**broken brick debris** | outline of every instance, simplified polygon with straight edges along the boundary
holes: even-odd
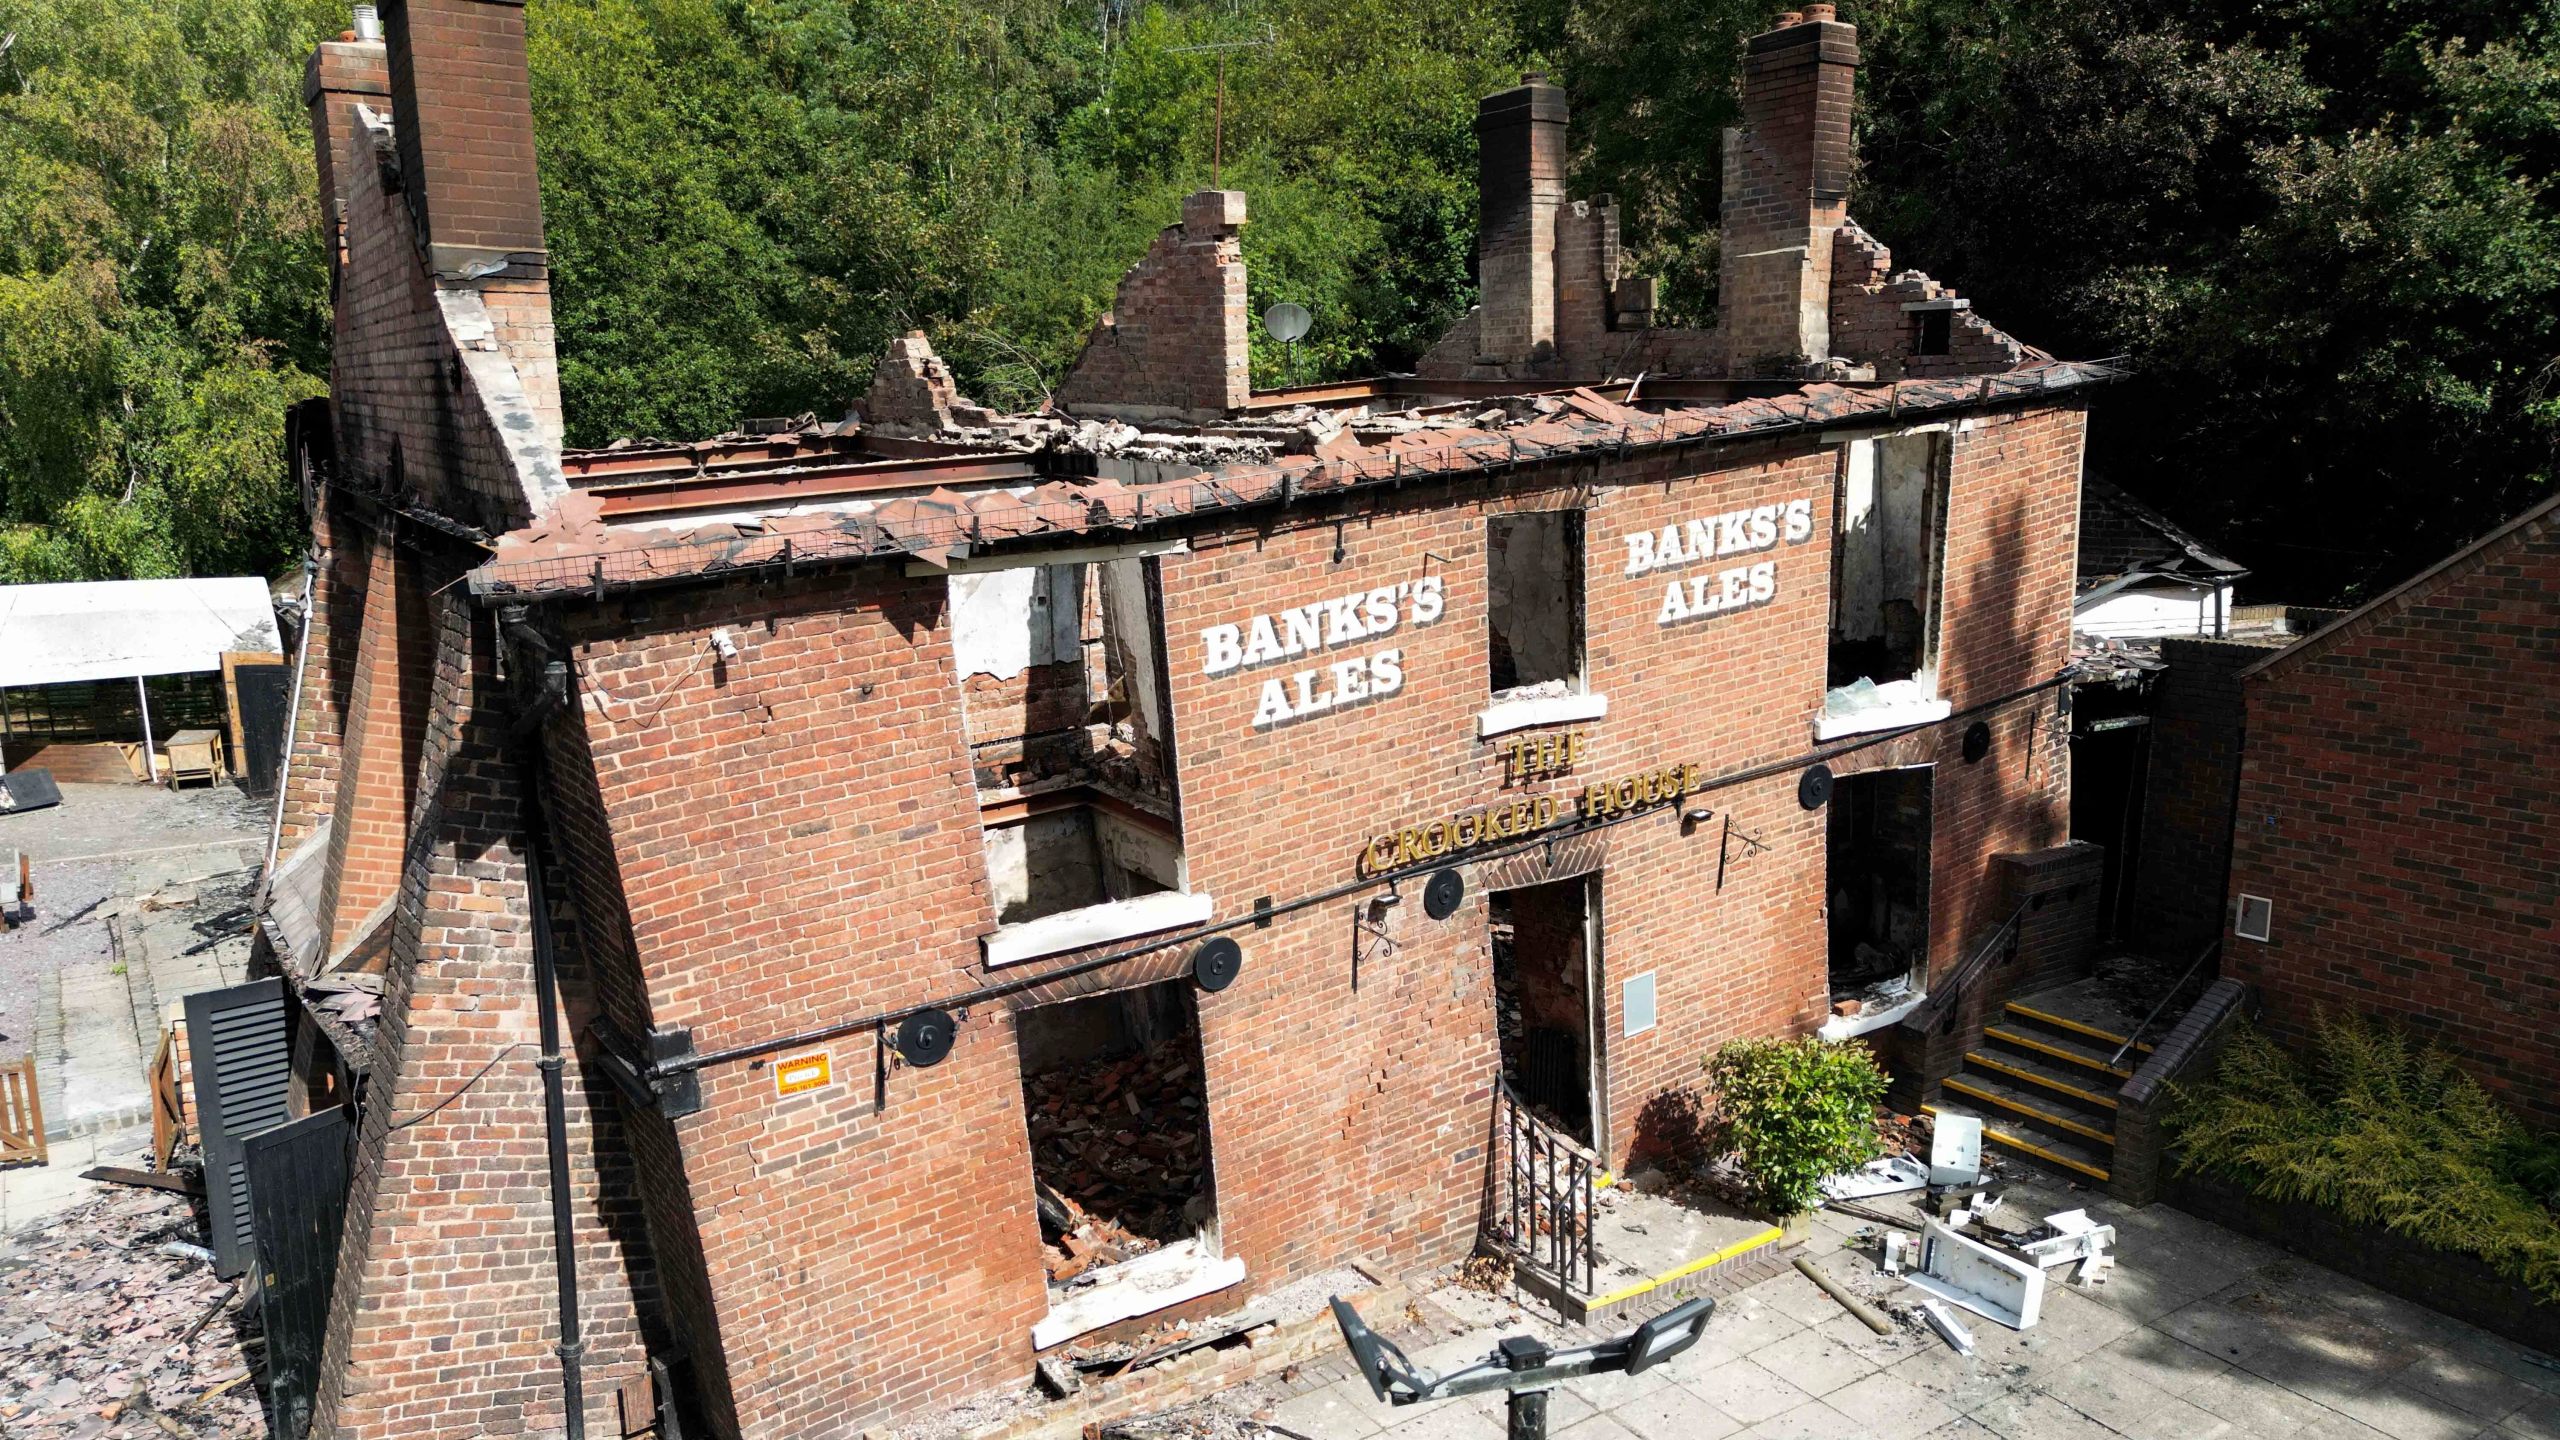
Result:
[[[150,1189],[108,1192],[0,1242],[0,1434],[51,1440],[172,1432],[191,1437],[259,1437],[268,1430],[255,1377],[262,1366],[264,1341],[255,1320],[204,1262],[163,1253],[168,1243],[197,1244],[205,1238],[200,1218],[185,1197]]]
[[[1199,1227],[1195,1213],[1205,1193],[1205,1120],[1192,1062],[1181,1055],[1194,1043],[1186,1036],[1168,1039],[1139,1054],[1051,1068],[1026,1077],[1035,1175],[1049,1193],[1042,1198],[1045,1262],[1052,1283],[1067,1283],[1098,1267],[1120,1263],[1189,1236]]]

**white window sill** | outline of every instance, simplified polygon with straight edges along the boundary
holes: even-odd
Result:
[[[1945,720],[1952,712],[1951,702],[1926,695],[1915,683],[1906,681],[1853,693],[1857,687],[1844,687],[1827,692],[1824,709],[1815,717],[1815,738],[1819,741]]]
[[[1916,992],[1888,1007],[1865,1010],[1854,1016],[1833,1016],[1816,1032],[1821,1039],[1834,1042],[1856,1037],[1897,1023],[1925,1003],[1928,997],[1925,992]]]
[[[1478,715],[1478,737],[1486,738],[1520,729],[1602,718],[1607,713],[1608,701],[1604,694],[1573,694],[1496,701]]]
[[[1118,940],[1208,922],[1214,910],[1210,894],[1178,891],[1161,891],[1128,899],[1089,906],[1003,926],[985,940],[986,962],[992,969]]]
[[[1103,1327],[1160,1310],[1238,1284],[1246,1277],[1246,1267],[1240,1257],[1210,1257],[1197,1238],[1169,1245],[1148,1254],[1099,1271],[1097,1283],[1077,1291],[1052,1306],[1047,1316],[1031,1328],[1034,1351],[1046,1350]]]

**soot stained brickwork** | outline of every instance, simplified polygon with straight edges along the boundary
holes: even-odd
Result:
[[[2383,1016],[2443,1045],[2505,1102],[2541,1125],[2560,1122],[2560,835],[2551,818],[2560,796],[2560,549],[2560,502],[2546,502],[2466,552],[2241,675],[2248,731],[2233,833],[2231,892],[2272,902],[2267,941],[2226,934],[2223,973],[2258,987],[2279,1033],[2302,1038],[2319,1006]]]

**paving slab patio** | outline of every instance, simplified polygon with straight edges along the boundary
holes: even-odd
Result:
[[[2118,1228],[2120,1260],[2109,1282],[2083,1289],[2050,1272],[2042,1321],[2023,1333],[1968,1315],[1978,1353],[1961,1357],[1924,1329],[1874,1335],[1791,1268],[1724,1296],[1701,1344],[1643,1377],[1590,1377],[1555,1395],[1550,1433],[1579,1440],[2391,1440],[2560,1440],[2560,1362],[2163,1205],[2132,1211],[2062,1182],[2025,1179],[2011,1185],[2009,1204],[2030,1217],[2077,1207]],[[1382,1405],[1341,1365],[1229,1391],[1214,1403],[1312,1440],[1496,1440],[1504,1431],[1498,1396],[1402,1410]],[[1426,1295],[1420,1312],[1441,1323],[1407,1346],[1427,1369],[1483,1355],[1500,1335],[1532,1331],[1552,1341],[1592,1336],[1520,1301],[1473,1296],[1445,1307]],[[1914,1299],[1877,1274],[1862,1220],[1824,1215],[1801,1254],[1893,1309]]]

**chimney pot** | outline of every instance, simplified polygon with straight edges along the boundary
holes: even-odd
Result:
[[[1797,11],[1787,11],[1781,13],[1777,18],[1774,28],[1780,29],[1793,27],[1803,22],[1805,18],[1804,13]]]
[[[1829,3],[1809,3],[1804,8],[1804,16],[1808,21],[1830,22],[1836,19],[1836,5]]]
[[[383,34],[377,5],[370,3],[360,3],[353,7],[353,29],[344,38],[371,43],[382,42]]]
[[[1522,73],[1521,83],[1525,85],[1545,84],[1547,78],[1546,73],[1542,71],[1528,71]]]

